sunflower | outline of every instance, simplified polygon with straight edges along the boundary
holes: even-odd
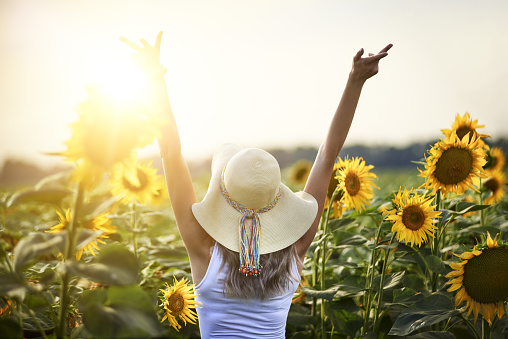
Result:
[[[426,158],[425,171],[420,170],[419,176],[428,178],[421,187],[432,189],[434,193],[441,189],[444,195],[450,192],[461,194],[468,188],[478,191],[474,186],[479,186],[479,178],[485,178],[485,173],[482,167],[486,162],[484,149],[479,145],[479,138],[469,142],[467,137],[463,137],[461,141],[456,134],[453,132],[447,140],[437,142],[428,152],[430,155]]]
[[[78,113],[78,120],[70,125],[72,134],[71,138],[65,142],[67,149],[63,154],[68,161],[77,162],[87,161],[91,166],[104,170],[108,170],[116,163],[121,161],[130,155],[134,149],[143,147],[152,143],[155,137],[159,135],[159,126],[163,121],[143,113],[147,112],[140,105],[121,105],[93,88],[89,88],[87,100],[80,104],[77,109]]]
[[[385,212],[389,215],[385,218],[393,223],[392,232],[396,233],[398,241],[403,241],[412,245],[416,245],[420,246],[428,241],[428,237],[433,237],[437,228],[433,223],[433,218],[440,218],[441,211],[434,211],[435,206],[431,206],[432,196],[420,195],[413,189],[408,191],[406,188],[402,191],[401,187],[393,200],[395,209]]]
[[[84,252],[95,256],[95,250],[100,251],[97,243],[105,244],[104,239],[109,238],[109,234],[116,233],[116,227],[111,224],[111,219],[107,218],[107,214],[103,214],[85,222],[78,222],[77,227],[102,232],[102,233],[78,250],[76,252],[76,260],[80,260]],[[71,219],[70,209],[68,209],[64,215],[57,211],[60,221],[60,223],[52,227],[45,232],[52,233],[58,233],[64,231],[70,223]]]
[[[502,171],[496,170],[498,171],[488,171],[489,176],[486,180],[482,182],[482,185],[490,194],[484,202],[487,204],[499,203],[505,195],[506,177],[505,173]]]
[[[339,186],[344,195],[342,199],[347,209],[354,209],[357,211],[362,211],[366,206],[370,205],[370,201],[374,196],[373,191],[373,187],[379,188],[371,181],[378,178],[374,173],[368,172],[375,166],[371,165],[366,166],[362,157],[357,157],[349,160],[347,157],[343,162],[339,157],[338,162],[340,168],[337,171],[336,179],[339,181]]]
[[[121,201],[126,204],[130,203],[134,200],[138,201],[142,204],[150,202],[159,197],[164,185],[162,177],[157,174],[157,170],[153,167],[151,162],[147,163],[143,163],[137,162],[134,158],[126,162],[117,164],[112,172],[110,182],[112,189],[112,194],[122,197]]]
[[[468,112],[466,112],[462,118],[459,114],[456,114],[456,117],[451,129],[443,129],[441,130],[445,135],[447,139],[450,138],[453,133],[455,133],[461,141],[469,133],[469,141],[480,139],[478,144],[482,147],[484,143],[482,139],[490,136],[486,134],[480,134],[476,129],[485,127],[485,125],[478,125],[478,120],[473,121]]]
[[[161,321],[162,322],[167,319],[178,332],[181,327],[177,320],[177,318],[181,319],[186,326],[187,322],[195,325],[195,321],[198,317],[196,313],[192,309],[200,308],[201,302],[192,299],[199,295],[195,295],[194,285],[189,286],[187,281],[184,277],[179,281],[174,277],[174,281],[173,286],[170,287],[166,282],[167,290],[161,288],[160,290],[163,294],[161,297],[162,305],[165,311],[165,314]]]
[[[338,158],[335,163],[333,169],[332,175],[330,179],[329,185],[324,205],[324,209],[327,210],[335,190],[339,184],[339,182],[336,177],[337,171],[344,168],[344,161]],[[341,189],[335,197],[332,205],[333,213],[332,217],[335,219],[342,217],[343,209],[342,199],[343,195],[343,191]]]
[[[289,177],[290,182],[298,186],[303,186],[306,182],[310,173],[310,171],[312,167],[312,162],[303,159],[296,162],[292,165],[290,170]]]
[[[504,243],[498,244],[497,235],[493,240],[488,232],[486,243],[475,246],[472,251],[467,251],[457,256],[462,260],[449,264],[453,271],[445,276],[452,279],[446,283],[451,285],[448,291],[457,291],[455,298],[456,306],[466,301],[466,309],[469,309],[467,315],[474,312],[475,324],[480,310],[481,310],[483,318],[492,325],[496,312],[500,320],[504,313],[504,304],[508,299],[508,243]]]
[[[491,149],[486,151],[487,155],[487,162],[485,166],[484,165],[484,169],[487,169],[491,171],[504,171],[505,161],[506,163],[506,158],[501,148],[497,147],[492,147]]]

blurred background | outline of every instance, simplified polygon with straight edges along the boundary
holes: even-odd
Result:
[[[235,142],[244,146],[299,153],[290,159],[311,156],[322,140],[339,100],[349,72],[353,55],[361,48],[375,53],[389,43],[395,44],[388,57],[381,61],[380,73],[366,83],[345,147],[355,149],[371,164],[388,154],[400,159],[397,152],[409,152],[408,159],[422,158],[429,144],[443,136],[440,129],[451,127],[456,115],[468,112],[484,127],[480,132],[490,134],[492,141],[506,144],[508,125],[506,121],[508,63],[503,59],[508,51],[508,2],[500,0],[474,1],[298,1],[258,1],[254,2],[226,0],[208,1],[55,1],[1,0],[0,5],[0,181],[13,183],[13,175],[33,171],[49,172],[66,165],[61,158],[44,154],[66,150],[64,143],[70,136],[69,124],[77,119],[76,107],[87,97],[86,87],[93,85],[101,87],[120,100],[127,100],[139,94],[143,77],[131,62],[131,50],[118,40],[122,35],[137,43],[143,37],[153,44],[157,32],[164,31],[161,50],[161,62],[168,70],[166,77],[170,97],[180,131],[184,154],[190,162],[199,163],[209,158],[216,147],[225,142]],[[147,157],[156,156],[158,151],[155,143],[140,152]]]

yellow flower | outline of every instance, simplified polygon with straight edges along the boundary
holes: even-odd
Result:
[[[504,304],[508,299],[508,243],[499,245],[497,241],[497,235],[493,240],[488,232],[487,242],[479,248],[478,244],[472,251],[467,251],[457,256],[462,260],[449,264],[453,271],[446,275],[446,277],[452,279],[446,283],[451,285],[448,291],[457,291],[455,298],[456,306],[466,301],[467,316],[473,311],[475,324],[480,310],[481,310],[483,318],[491,324],[494,319],[496,312],[500,320],[505,311]]]
[[[159,133],[159,125],[163,123],[161,119],[157,119],[150,115],[141,107],[127,103],[122,105],[90,87],[88,99],[78,106],[77,110],[79,115],[78,120],[71,124],[72,137],[66,142],[67,149],[63,154],[68,161],[78,162],[87,161],[94,167],[104,170],[108,170],[116,163],[121,161],[130,155],[134,149],[143,147],[152,143]]]
[[[450,137],[443,141],[438,142],[428,151],[429,155],[426,159],[425,170],[420,172],[419,176],[427,178],[426,182],[421,186],[427,189],[432,189],[434,193],[441,190],[445,196],[449,192],[461,194],[469,188],[478,191],[474,186],[479,187],[479,178],[485,178],[485,173],[482,167],[486,162],[484,149],[479,146],[479,138],[468,143],[468,137],[464,136],[461,141],[454,132]]]
[[[497,147],[493,147],[489,150],[487,150],[487,163],[484,168],[487,169],[491,171],[504,171],[505,161],[506,163],[506,158],[501,148]]]
[[[80,260],[84,252],[95,256],[95,250],[100,251],[97,243],[105,244],[104,239],[109,239],[109,234],[116,233],[116,227],[111,225],[111,219],[107,218],[107,214],[103,214],[85,222],[78,222],[77,227],[102,232],[102,233],[78,250],[76,252],[76,260]],[[67,209],[65,215],[63,215],[57,211],[60,221],[60,223],[52,227],[46,232],[51,233],[58,233],[64,231],[71,221],[70,209]]]
[[[440,130],[446,135],[446,139],[450,138],[453,133],[455,133],[461,141],[469,133],[469,141],[480,139],[478,144],[482,147],[484,143],[482,139],[490,136],[486,134],[480,134],[476,129],[484,127],[486,125],[478,125],[478,120],[473,121],[468,112],[466,112],[462,118],[458,113],[452,126],[452,129],[444,129]]]
[[[482,182],[482,186],[491,194],[485,200],[485,204],[499,203],[505,195],[506,179],[506,174],[502,171],[488,171],[489,176],[486,180]]]
[[[289,177],[290,182],[296,185],[301,186],[305,185],[311,170],[312,166],[312,162],[311,162],[307,160],[299,160],[291,166]]]
[[[192,309],[200,308],[201,302],[194,300],[197,295],[195,294],[194,285],[189,286],[187,280],[183,277],[179,282],[174,276],[174,284],[170,287],[166,282],[167,290],[161,288],[160,290],[163,294],[161,298],[162,304],[165,311],[165,315],[162,319],[161,322],[167,319],[178,332],[181,327],[177,320],[177,318],[184,321],[185,326],[188,322],[194,324],[198,316]]]
[[[339,182],[336,177],[337,170],[344,168],[344,163],[339,157],[334,165],[333,170],[324,204],[324,209],[327,210],[335,190],[339,184]],[[336,219],[342,217],[343,209],[342,199],[343,195],[343,191],[339,191],[337,195],[336,195],[332,204],[333,213],[330,217]]]
[[[410,243],[412,247],[415,243],[419,248],[422,244],[426,243],[429,237],[433,237],[437,228],[434,224],[434,218],[439,218],[442,212],[434,210],[435,206],[431,206],[432,198],[425,195],[420,195],[413,189],[408,191],[406,187],[402,193],[401,187],[393,200],[395,210],[385,212],[389,215],[385,218],[393,223],[392,232],[396,233],[397,239],[406,243]]]
[[[339,158],[338,164],[340,168],[337,171],[336,179],[339,181],[339,186],[344,195],[342,199],[347,209],[354,209],[357,211],[362,211],[366,206],[370,205],[370,201],[374,196],[373,191],[373,187],[379,188],[371,181],[378,178],[374,173],[369,172],[374,166],[372,165],[366,166],[364,160],[360,157],[349,159],[347,158],[343,161]]]
[[[159,197],[164,186],[163,177],[157,174],[157,169],[153,168],[151,163],[138,163],[134,157],[131,160],[117,164],[112,172],[110,182],[113,194],[122,197],[122,202],[127,204],[135,200],[143,204],[150,202]]]

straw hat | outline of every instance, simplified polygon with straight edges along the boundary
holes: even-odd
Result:
[[[249,210],[258,210],[257,216],[259,225],[259,253],[263,254],[278,251],[296,242],[310,227],[317,215],[317,202],[310,194],[303,192],[293,193],[288,187],[281,183],[280,168],[275,158],[266,151],[255,148],[243,148],[234,144],[225,144],[214,153],[212,164],[212,176],[207,193],[202,202],[193,204],[192,211],[197,220],[210,236],[228,249],[238,252],[240,243],[239,226],[245,213],[238,210],[237,204]],[[221,179],[223,191],[221,193]]]

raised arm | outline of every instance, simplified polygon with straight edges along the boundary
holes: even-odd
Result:
[[[153,47],[143,39],[140,40],[142,47],[123,37],[119,39],[135,50],[134,60],[137,64],[146,74],[148,81],[151,108],[155,113],[164,118],[167,123],[161,127],[161,136],[157,139],[163,163],[164,173],[171,203],[179,230],[188,252],[192,264],[198,265],[202,260],[206,261],[209,251],[204,249],[207,244],[211,244],[213,240],[201,227],[192,213],[191,207],[197,200],[189,170],[181,152],[181,144],[175,118],[169,100],[164,76],[166,69],[160,65],[160,47],[163,32],[159,32]]]
[[[344,143],[350,127],[360,96],[362,88],[366,80],[377,73],[379,60],[387,56],[387,52],[392,46],[390,43],[377,54],[370,54],[366,57],[362,57],[365,50],[362,49],[354,56],[352,68],[347,81],[343,94],[336,111],[332,119],[329,129],[324,141],[320,147],[310,174],[305,187],[304,191],[314,196],[318,203],[318,214],[312,226],[296,244],[299,256],[303,260],[307,251],[315,236],[319,223],[320,217],[324,207],[324,203],[333,169],[333,165]]]

